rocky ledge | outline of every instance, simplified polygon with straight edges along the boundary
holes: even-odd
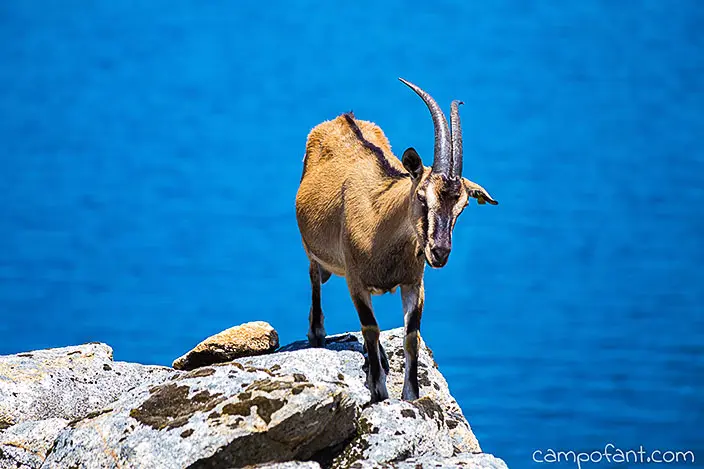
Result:
[[[0,357],[0,469],[11,468],[321,468],[506,468],[504,461],[481,451],[480,446],[425,344],[421,348],[419,363],[421,398],[413,402],[400,401],[403,376],[403,334],[401,328],[383,332],[380,340],[388,354],[390,369],[387,383],[391,399],[371,406],[363,371],[364,357],[360,334],[353,333],[330,337],[326,349],[312,349],[304,342],[296,342],[268,353],[275,340],[259,340],[254,355],[183,371],[170,368],[112,361],[112,348],[98,343]],[[198,363],[211,354],[203,354],[204,344],[199,345]],[[214,338],[206,344],[209,349],[218,347]],[[224,347],[228,359],[235,349]],[[238,356],[243,353],[241,343],[235,351]],[[275,333],[263,327],[267,337]]]

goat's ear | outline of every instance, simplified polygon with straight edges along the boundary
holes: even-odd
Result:
[[[402,158],[402,162],[404,167],[411,175],[414,180],[416,180],[422,176],[423,172],[423,165],[420,157],[414,148],[410,147],[404,151]]]
[[[499,203],[492,198],[488,192],[481,186],[465,178],[462,178],[465,189],[467,190],[468,196],[477,199],[478,204],[483,204],[488,203],[492,205],[496,205]]]

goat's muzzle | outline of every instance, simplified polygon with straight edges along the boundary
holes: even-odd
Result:
[[[451,250],[451,246],[442,244],[443,245],[436,245],[427,249],[426,259],[429,265],[433,268],[441,268],[445,266],[448,260]]]

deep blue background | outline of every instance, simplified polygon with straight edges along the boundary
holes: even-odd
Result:
[[[447,109],[451,99],[464,99],[465,175],[485,186],[501,203],[496,207],[471,205],[459,221],[449,266],[427,274],[423,333],[485,450],[499,454],[514,468],[531,467],[534,449],[595,450],[610,442],[621,448],[692,449],[704,461],[704,3],[699,1],[543,2],[503,1],[420,4],[345,2],[330,7],[302,1],[288,7],[264,2],[105,1],[43,0],[0,3],[0,354],[97,340],[112,344],[117,359],[166,364],[209,334],[248,320],[269,320],[285,342],[305,337],[309,304],[307,265],[294,218],[294,201],[307,132],[318,123],[349,110],[382,126],[398,154],[414,145],[429,164],[432,153],[432,125],[422,101],[395,79],[402,76],[427,89]],[[359,328],[344,282],[336,278],[322,290],[329,334]],[[380,324],[387,329],[403,324],[399,296],[375,299]]]

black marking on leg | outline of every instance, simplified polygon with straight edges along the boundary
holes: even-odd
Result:
[[[364,337],[367,348],[368,367],[367,374],[367,385],[371,394],[371,402],[376,403],[388,399],[388,392],[386,386],[386,372],[382,366],[379,348],[379,330],[378,326],[363,326],[362,333]]]
[[[407,335],[413,332],[420,332],[421,313],[420,308],[416,306],[409,317],[406,326],[405,331],[406,335]]]
[[[331,272],[330,272],[326,270],[321,267],[319,267],[321,279],[321,283],[324,284],[328,281],[331,276]]]
[[[352,299],[359,316],[368,359],[367,384],[371,394],[371,402],[374,403],[388,399],[388,392],[386,386],[386,372],[383,368],[379,344],[380,331],[370,304],[371,298],[367,292],[366,298],[359,294],[352,293]]]
[[[382,367],[387,374],[389,373],[390,369],[388,358],[388,357],[380,341],[379,343],[379,347],[381,362]]]
[[[378,332],[378,325],[373,312],[363,299],[359,298],[357,299],[353,299],[353,302],[357,310],[363,333],[365,328],[375,328]]]
[[[321,275],[319,266],[317,262],[311,260],[310,264],[309,273],[311,282],[312,294],[312,301],[309,319],[309,327],[308,336],[309,344],[313,347],[324,347],[326,334],[324,327],[324,319],[321,304]]]
[[[407,313],[405,328],[404,352],[405,360],[405,372],[402,399],[407,400],[414,400],[419,398],[418,367],[418,358],[420,342],[420,325],[424,301],[423,296],[422,286],[420,286],[416,303],[412,307],[411,311]]]
[[[410,401],[419,398],[418,371],[418,360],[419,344],[420,338],[417,330],[407,333],[404,341],[405,363],[405,369],[404,384],[402,394],[402,399]]]
[[[390,369],[388,357],[380,341],[379,346],[380,358],[382,367],[387,374],[389,373]],[[368,359],[369,358],[365,357],[365,362],[362,368],[366,371],[368,368]],[[367,352],[366,343],[362,345],[365,355]]]

